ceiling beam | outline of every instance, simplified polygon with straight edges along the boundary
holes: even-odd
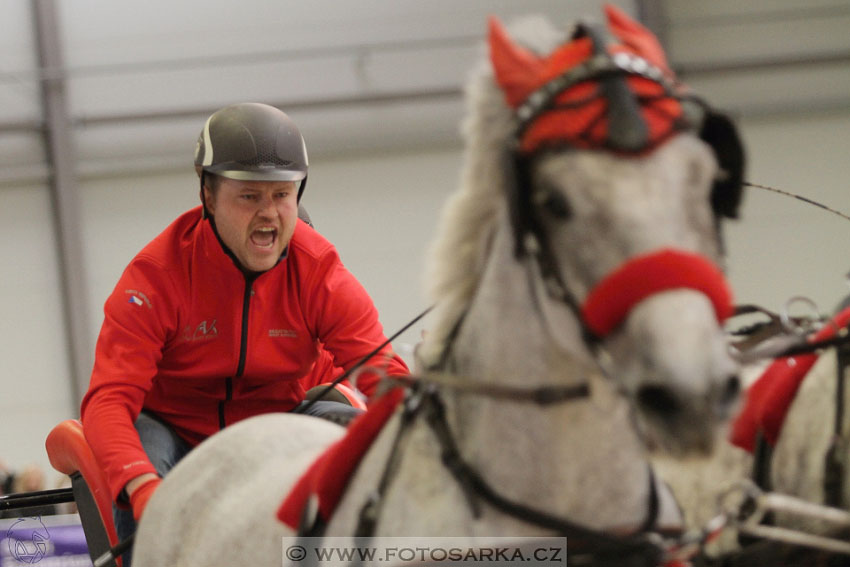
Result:
[[[92,366],[93,352],[88,321],[87,291],[82,241],[79,230],[80,220],[75,168],[74,140],[65,82],[62,73],[54,73],[63,68],[63,53],[59,33],[58,12],[55,0],[31,0],[39,69],[52,78],[39,82],[43,116],[43,140],[48,168],[54,228],[58,252],[61,293],[74,408],[74,412],[78,411],[81,398],[87,387]]]

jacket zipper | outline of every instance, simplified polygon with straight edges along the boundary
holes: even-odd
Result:
[[[226,390],[225,399],[220,402],[218,409],[220,430],[226,427],[225,416],[225,404],[232,400],[233,390],[233,380],[242,376],[246,365],[248,336],[248,326],[250,305],[250,301],[253,294],[252,288],[254,279],[246,277],[246,282],[245,291],[243,297],[243,304],[239,359],[236,374],[232,377],[228,377],[225,384]]]

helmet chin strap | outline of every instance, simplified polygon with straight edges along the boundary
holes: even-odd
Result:
[[[205,190],[206,172],[202,169],[200,172],[200,198],[202,205],[202,219],[208,220],[214,235],[222,249],[225,253],[243,273],[251,273],[241,263],[231,249],[225,244],[220,235],[217,228],[214,217],[208,211],[205,196]]]
[[[204,188],[205,182],[205,171],[201,168],[200,175],[200,198],[202,205],[202,219],[206,219],[210,216],[208,213],[206,205]]]
[[[225,243],[222,239],[217,228],[214,217],[208,212],[206,203],[204,189],[205,173],[202,169],[200,176],[200,197],[202,205],[202,219],[208,220],[212,229],[213,233],[222,249],[228,257],[230,257],[238,269],[249,279],[254,279],[263,272],[255,272],[243,266],[237,257],[233,252]],[[275,264],[275,266],[288,255],[288,246],[286,246]]]
[[[300,181],[299,186],[298,192],[297,201],[300,204],[301,199],[303,194],[306,187],[308,175],[304,175],[306,176]]]

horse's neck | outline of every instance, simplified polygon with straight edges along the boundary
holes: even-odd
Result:
[[[837,364],[834,350],[829,350],[817,361],[803,381],[789,409],[773,454],[771,467],[774,487],[779,491],[797,496],[812,502],[824,502],[824,459],[833,437],[837,390],[836,374]],[[850,483],[850,474],[845,471],[844,483]],[[845,419],[845,432],[848,425]]]
[[[461,451],[492,485],[511,498],[596,527],[639,524],[647,513],[648,467],[624,399],[608,390],[608,383],[598,378],[593,380],[593,398],[542,407],[528,402],[489,399],[485,396],[461,394],[447,400],[452,424],[458,437]],[[450,351],[450,369],[462,379],[527,388],[543,385],[564,386],[589,381],[593,360],[582,341],[574,315],[566,305],[552,301],[528,273],[527,268],[513,259],[510,232],[506,229],[495,236],[492,254],[475,296]]]
[[[519,400],[497,400],[480,393],[462,393],[449,386],[441,389],[449,425],[462,457],[500,496],[570,521],[599,529],[636,528],[648,517],[650,471],[624,400],[602,378],[594,378],[592,398],[543,407]],[[447,353],[447,366],[459,379],[526,388],[542,385],[569,386],[590,378],[582,373],[591,365],[576,322],[567,307],[552,305],[530,286],[527,272],[513,260],[510,234],[501,233],[491,243],[494,249],[474,298]],[[389,470],[391,479],[379,512],[377,535],[539,535],[547,531],[504,513],[479,500],[482,515],[475,517],[468,495],[443,461],[443,449],[425,419],[415,420],[401,442],[398,463],[390,458],[402,418],[397,415],[384,429],[361,465],[328,529],[328,534],[351,534],[364,501],[374,494],[380,478]],[[662,522],[668,526],[679,519],[674,503],[662,502]],[[538,316],[538,308],[550,315],[545,324]]]

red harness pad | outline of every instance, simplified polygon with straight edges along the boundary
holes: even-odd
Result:
[[[399,387],[392,390],[374,402],[366,413],[356,418],[350,425],[344,437],[332,445],[318,457],[296,483],[284,500],[278,511],[278,519],[293,529],[297,529],[304,507],[312,494],[318,496],[319,514],[324,521],[328,521],[336,507],[349,481],[359,462],[403,398],[405,390]]]
[[[730,442],[752,453],[755,448],[757,434],[760,430],[768,442],[772,447],[777,441],[787,412],[804,378],[819,357],[813,353],[781,358],[774,361],[748,390],[744,408],[734,422],[730,434]],[[850,320],[850,307],[840,312],[831,322],[816,333],[812,340],[819,341],[833,337],[837,328],[843,328]]]

